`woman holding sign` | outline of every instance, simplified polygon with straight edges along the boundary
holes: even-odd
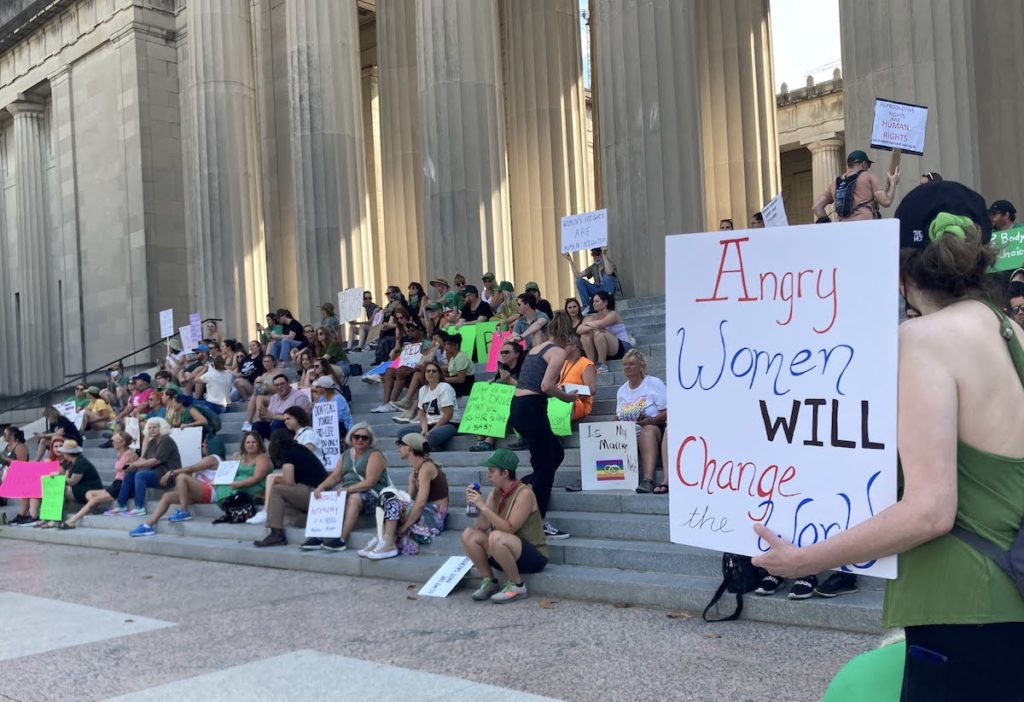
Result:
[[[496,375],[490,382],[515,386],[518,382],[518,378],[526,355],[524,350],[520,344],[507,340],[502,345],[499,351],[499,359]],[[469,449],[471,452],[494,451],[497,439],[493,437],[478,436],[476,444]]]
[[[661,454],[662,434],[667,423],[667,389],[663,380],[647,374],[647,359],[639,350],[631,349],[623,359],[623,371],[626,381],[617,391],[616,406],[616,416],[621,421],[632,421],[636,423],[637,443],[642,472],[636,493],[666,494],[668,490],[668,477],[667,462],[663,467],[665,482],[656,486],[654,481],[658,458]]]
[[[1020,700],[1020,662],[1024,657],[1024,598],[1019,587],[993,558],[1017,540],[1024,516],[1024,352],[1022,330],[986,299],[983,285],[996,256],[983,197],[957,183],[946,181],[916,187],[899,206],[901,256],[900,283],[908,304],[922,313],[899,329],[899,394],[898,415],[901,492],[899,501],[864,522],[808,547],[798,548],[760,524],[754,528],[768,550],[753,563],[785,578],[899,554],[898,578],[888,582],[883,610],[883,625],[905,627],[907,645],[901,699],[905,702],[953,700]]]
[[[79,521],[90,513],[95,508],[114,501],[119,493],[127,464],[138,459],[138,456],[131,447],[134,440],[128,433],[122,430],[114,431],[110,439],[115,453],[114,472],[114,479],[110,486],[104,489],[91,490],[85,493],[85,504],[77,513],[67,520],[58,529],[72,529],[76,527]]]

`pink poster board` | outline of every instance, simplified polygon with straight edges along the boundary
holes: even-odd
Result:
[[[60,472],[60,465],[56,462],[29,462],[13,461],[9,467],[3,482],[0,486],[0,497],[15,498],[42,498],[42,477]]]

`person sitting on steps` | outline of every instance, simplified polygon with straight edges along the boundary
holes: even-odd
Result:
[[[592,264],[580,272],[575,261],[570,253],[562,254],[570,264],[576,279],[575,284],[579,297],[583,304],[583,314],[588,314],[592,308],[591,299],[597,292],[602,291],[614,296],[619,286],[615,265],[607,255],[608,247],[599,247],[590,249],[590,254],[593,260]],[[588,282],[588,278],[592,279],[594,283]]]
[[[266,522],[270,532],[264,539],[254,542],[255,546],[261,548],[288,545],[284,529],[285,518],[291,516],[295,521],[296,526],[304,526],[310,495],[316,487],[322,483],[327,474],[320,459],[306,447],[296,443],[291,433],[285,428],[274,430],[268,450],[269,456],[275,467],[280,468],[280,472],[268,497]]]

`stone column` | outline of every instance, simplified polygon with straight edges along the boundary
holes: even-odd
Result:
[[[300,314],[316,320],[316,309],[324,300],[334,300],[339,289],[357,286],[373,287],[368,211],[357,10],[355,2],[321,2],[317,0],[291,0],[286,6],[289,65],[288,76],[297,250],[299,285]]]
[[[843,140],[836,138],[830,138],[814,142],[807,146],[812,155],[812,184],[813,190],[812,199],[816,200],[835,179],[846,171],[846,157]]]
[[[501,278],[513,280],[505,155],[505,128],[497,0],[420,0],[417,4],[417,58],[424,195],[424,241],[428,276],[461,272],[471,279],[489,270]]]
[[[55,344],[52,313],[51,264],[49,257],[48,203],[44,175],[44,104],[29,100],[19,100],[6,107],[13,117],[16,208],[18,284],[14,290],[18,300],[17,307],[19,362],[18,392],[45,389],[62,379],[58,364],[59,354],[51,352]]]
[[[699,102],[697,17],[693,3],[655,0],[596,0],[594,11],[595,54],[600,120],[599,145],[604,205],[609,211],[609,244],[614,250],[627,296],[665,294],[664,237],[669,234],[696,232],[704,230],[703,168],[700,149],[701,135]]]
[[[930,107],[924,157],[907,156],[902,159],[902,177],[896,200],[917,185],[921,172],[939,171],[945,179],[958,180],[973,188],[980,186],[977,108],[972,24],[973,6],[987,12],[990,3],[974,3],[969,0],[935,0],[931,2],[915,2],[911,0],[842,0],[840,7],[846,147],[850,150],[863,149],[878,163],[874,170],[884,184],[890,157],[889,152],[869,150],[875,97],[881,97]],[[1000,57],[1014,53],[1000,51]]]
[[[516,264],[516,275],[520,282],[537,281],[552,300],[574,291],[572,269],[560,255],[560,217],[592,209],[591,185],[586,162],[586,114],[582,70],[581,42],[577,0],[503,0],[506,45],[507,87],[506,95],[508,155],[513,252]],[[615,261],[620,250],[615,248],[610,256]]]
[[[777,138],[776,113],[768,0],[698,0],[700,49],[701,121],[703,129],[703,142],[707,227],[714,229],[721,218],[732,217],[739,228],[745,226],[751,216],[779,192],[781,182]]]
[[[253,54],[249,0],[219,0],[215,2],[193,0],[188,5],[190,101],[194,153],[189,155],[194,174],[194,225],[196,229],[199,306],[201,315],[225,318],[224,330],[243,337],[261,323],[268,307],[266,258],[261,216],[261,188],[258,164],[258,138],[254,85]]]
[[[8,238],[7,226],[3,226],[4,231],[0,238],[0,329],[17,329],[15,304],[13,291],[19,263],[12,259],[12,243]],[[8,223],[7,212],[10,207],[7,195],[16,196],[16,191],[10,188],[14,173],[13,165],[14,153],[8,149],[8,134],[12,126],[11,122],[0,122],[0,222]],[[0,343],[0,387],[11,389],[4,394],[12,394],[18,391],[17,345],[12,343]]]
[[[388,254],[383,263],[383,283],[403,286],[414,280],[427,284],[427,278],[442,272],[426,274],[423,232],[423,167],[420,140],[420,121],[416,31],[416,4],[407,0],[378,0],[376,20],[379,68],[380,134],[383,209],[383,245]]]

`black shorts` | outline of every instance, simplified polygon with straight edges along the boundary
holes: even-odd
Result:
[[[521,574],[527,574],[536,573],[542,571],[548,562],[548,558],[542,555],[536,547],[524,540],[520,539],[522,548],[521,553],[516,562],[517,568]],[[492,567],[501,570],[500,566],[493,558],[489,558],[489,562]]]
[[[626,353],[633,347],[629,342],[625,342],[617,338],[616,339],[618,346],[615,352],[608,355],[606,360],[619,360],[623,358]]]
[[[122,483],[122,480],[115,480],[106,490],[111,497],[115,499],[118,497]]]

